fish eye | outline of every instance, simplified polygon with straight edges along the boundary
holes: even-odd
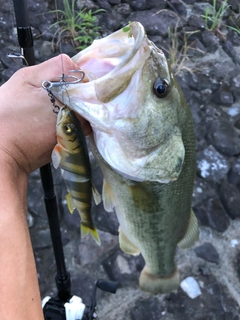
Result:
[[[159,78],[155,81],[153,88],[154,92],[155,93],[157,97],[162,98],[166,97],[166,95],[167,95],[169,91],[169,86],[170,88],[168,80]]]

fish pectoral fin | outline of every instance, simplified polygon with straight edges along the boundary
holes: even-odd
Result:
[[[108,212],[112,212],[114,207],[115,207],[113,194],[112,189],[110,185],[105,178],[104,180],[103,178],[103,188],[102,193],[104,209]]]
[[[72,198],[71,197],[70,193],[69,192],[66,196],[67,203],[68,209],[70,212],[72,214],[75,208],[75,206]]]
[[[88,234],[89,233],[90,233],[97,244],[100,245],[101,243],[97,230],[95,229],[96,228],[92,229],[81,223],[81,237],[83,238],[87,236]]]
[[[92,193],[95,204],[98,205],[101,201],[101,199],[102,201],[101,196],[95,186],[92,185]]]
[[[198,222],[196,217],[193,211],[191,209],[191,212],[188,227],[186,233],[184,237],[178,244],[179,247],[183,249],[189,248],[189,247],[193,246],[196,241],[197,241],[199,237],[199,233]]]
[[[151,181],[157,181],[163,183],[167,183],[170,181],[175,181],[179,176],[181,172],[185,157],[185,150],[180,129],[175,127],[172,133],[168,137],[164,143],[160,144],[158,148],[152,152],[151,152],[144,165],[144,169],[149,178],[147,178]]]
[[[59,166],[61,161],[61,147],[58,143],[54,148],[52,152],[52,156],[51,157],[53,166],[56,170]]]
[[[139,249],[131,242],[123,232],[120,228],[119,231],[119,244],[122,251],[128,254],[135,255],[139,255],[140,253]]]
[[[168,293],[176,289],[178,289],[180,283],[180,279],[178,270],[177,269],[171,274],[165,277],[158,276],[154,274],[153,275],[147,266],[145,266],[141,273],[139,280],[139,284],[141,289],[145,291],[149,292],[153,294],[157,294]]]

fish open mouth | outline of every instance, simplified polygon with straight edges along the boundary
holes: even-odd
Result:
[[[104,38],[96,40],[87,48],[75,55],[72,59],[79,67],[79,69],[85,72],[85,77],[79,84],[69,84],[67,88],[68,95],[62,92],[62,88],[53,88],[53,93],[60,101],[64,103],[84,117],[85,116],[78,107],[81,100],[84,103],[92,103],[96,104],[103,103],[108,103],[116,97],[127,88],[135,72],[140,69],[150,54],[149,43],[144,28],[140,22],[132,22],[125,28],[121,29],[110,35]],[[71,97],[70,101],[69,103],[69,97]]]
[[[126,65],[130,62],[139,50],[142,45],[145,35],[145,31],[142,25],[138,22],[131,22],[128,26],[104,38],[95,40],[92,45],[82,51],[72,58],[73,60],[86,74],[85,82],[95,80],[106,76],[112,77]]]

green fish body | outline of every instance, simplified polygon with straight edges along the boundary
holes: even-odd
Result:
[[[191,246],[198,238],[198,227],[196,218],[191,209],[191,201],[196,168],[195,141],[192,116],[188,105],[162,51],[149,40],[142,25],[133,21],[128,27],[130,31],[120,30],[102,39],[94,41],[92,45],[75,56],[72,60],[87,73],[95,75],[87,82],[68,86],[68,96],[56,89],[54,93],[60,101],[62,96],[70,99],[69,107],[89,121],[94,131],[90,139],[91,149],[104,175],[103,200],[106,211],[115,209],[120,225],[119,236],[120,246],[124,252],[135,255],[141,253],[146,264],[140,275],[140,288],[154,294],[169,292],[179,287],[179,274],[174,261],[177,246],[184,248]]]
[[[89,158],[84,135],[79,122],[73,111],[66,107],[62,107],[59,112],[56,126],[57,130],[57,138],[58,142],[53,151],[52,156],[53,165],[56,168],[60,166],[65,183],[69,192],[66,197],[69,210],[71,214],[75,208],[77,209],[81,218],[81,234],[83,238],[85,236],[90,232],[97,243],[100,244],[100,240],[97,232],[94,226],[91,216],[92,198],[92,193],[95,197],[94,198],[98,204],[100,201],[97,191],[93,187],[91,181],[91,170]]]

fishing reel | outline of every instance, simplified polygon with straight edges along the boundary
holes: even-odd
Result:
[[[92,301],[90,306],[85,305],[80,297],[74,295],[66,301],[63,300],[58,297],[54,298],[48,297],[50,296],[45,297],[42,301],[42,305],[44,317],[45,320],[92,320],[97,319],[96,306],[96,295],[97,287],[103,291],[111,293],[116,293],[117,289],[117,283],[115,282],[103,280],[97,280],[94,286],[92,296]]]

